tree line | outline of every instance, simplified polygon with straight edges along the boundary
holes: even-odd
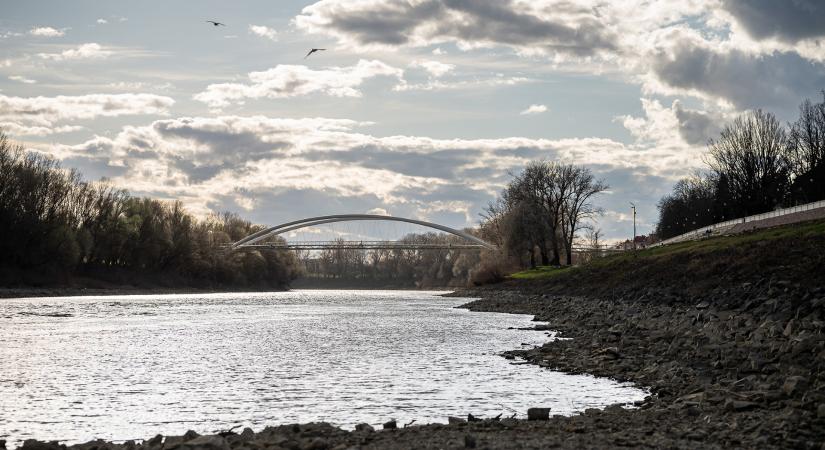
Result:
[[[550,161],[535,161],[528,164],[503,190],[498,198],[489,204],[484,213],[480,228],[481,236],[501,248],[500,260],[504,259],[518,266],[557,265],[573,263],[574,243],[580,237],[580,232],[587,230],[598,242],[598,231],[593,229],[592,219],[603,212],[591,202],[594,196],[607,190],[609,186],[602,180],[597,179],[587,167]]]
[[[659,216],[656,233],[660,238],[665,239],[715,223],[825,199],[825,90],[822,102],[803,101],[799,108],[799,116],[796,121],[783,125],[772,113],[756,110],[741,115],[723,129],[718,138],[710,140],[705,161],[707,169],[679,181],[671,192],[658,202]]]
[[[0,286],[65,284],[74,283],[83,278],[116,282],[165,284],[179,286],[257,286],[280,287],[287,285],[299,272],[298,262],[290,252],[269,250],[228,253],[224,246],[263,228],[228,213],[213,215],[202,221],[186,212],[179,201],[169,202],[131,196],[106,181],[86,182],[76,170],[64,170],[54,159],[35,153],[27,152],[0,132]]]
[[[426,288],[448,286],[465,286],[476,279],[481,262],[484,257],[480,251],[468,249],[373,249],[367,250],[347,248],[343,239],[337,239],[337,244],[319,252],[300,252],[298,257],[304,267],[307,277],[315,280],[323,279],[363,281],[360,285],[388,286]],[[402,244],[462,244],[466,243],[462,238],[442,233],[409,233],[397,241]],[[474,229],[465,229],[466,232],[475,233]]]

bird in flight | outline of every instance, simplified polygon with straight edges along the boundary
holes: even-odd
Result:
[[[220,26],[227,26],[223,23],[218,22],[214,21],[208,20],[205,22],[213,24],[215,27]]]
[[[307,54],[304,58],[305,59],[309,57],[311,55],[316,52],[322,51],[326,51],[326,49],[324,48],[312,48]]]

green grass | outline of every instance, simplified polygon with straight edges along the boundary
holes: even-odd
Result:
[[[539,266],[534,269],[530,269],[514,273],[508,276],[510,279],[531,280],[548,279],[570,270],[572,268],[564,266],[560,267],[556,266]]]
[[[702,261],[704,255],[716,255],[707,260],[713,262],[719,255],[734,254],[736,249],[741,247],[770,246],[772,241],[791,239],[806,242],[806,238],[817,236],[825,236],[825,220],[816,220],[749,232],[732,236],[715,237],[702,240],[685,242],[635,251],[626,251],[595,259],[583,266],[567,267],[541,266],[534,269],[513,273],[506,278],[514,280],[534,280],[538,281],[554,279],[566,280],[579,274],[620,274],[628,272],[633,267],[638,267],[642,264],[652,267],[667,267],[675,260],[687,258]]]

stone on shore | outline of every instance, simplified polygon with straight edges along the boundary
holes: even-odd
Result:
[[[371,433],[375,431],[373,427],[369,424],[365,423],[360,423],[355,426],[355,430],[358,431],[362,431],[366,432]]]
[[[398,428],[396,420],[393,419],[383,424],[383,429],[388,430],[392,429],[393,430]]]
[[[529,408],[527,412],[528,420],[534,421],[539,420],[549,420],[549,416],[551,408]]]

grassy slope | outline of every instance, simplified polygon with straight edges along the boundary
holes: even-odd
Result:
[[[649,289],[667,290],[680,297],[689,297],[706,293],[711,289],[722,287],[733,287],[745,282],[754,283],[783,281],[809,288],[825,286],[825,220],[790,225],[733,236],[715,238],[611,255],[581,267],[567,268],[542,268],[513,274],[507,283],[564,293],[602,295],[621,295]]]

